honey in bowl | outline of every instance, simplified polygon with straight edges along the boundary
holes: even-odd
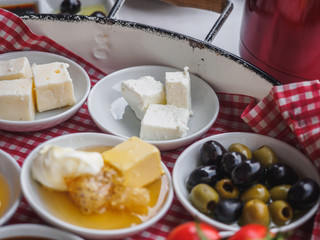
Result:
[[[120,205],[116,205],[116,207],[109,207],[113,201],[111,197],[105,211],[99,212],[95,211],[91,211],[88,213],[84,212],[82,206],[76,203],[71,193],[70,188],[66,191],[58,191],[50,189],[39,184],[37,189],[49,212],[56,217],[71,224],[87,228],[105,230],[127,228],[144,222],[153,217],[160,209],[166,200],[169,188],[169,178],[164,174],[163,174],[141,187],[146,190],[147,188],[149,200],[146,205],[140,205],[137,210],[129,207],[131,203],[127,205],[125,204],[125,208],[118,208],[122,206],[120,200]],[[81,149],[81,151],[92,152],[100,152],[104,157],[107,147],[92,147],[85,149]],[[139,140],[135,139],[130,142],[130,138],[127,145],[135,146],[141,144],[146,144]],[[114,151],[118,146],[108,151],[112,156],[111,151],[114,155]],[[126,159],[124,151],[120,151],[123,158]],[[132,201],[131,197],[128,197],[124,200],[130,202]],[[112,191],[111,195],[115,195],[116,188]],[[123,196],[120,191],[119,199]],[[160,161],[154,164],[159,166]],[[148,164],[150,159],[147,159],[146,164]],[[106,161],[104,165],[110,165]],[[139,175],[150,175],[149,173]],[[140,190],[140,185],[138,188],[132,188]],[[130,174],[126,177],[130,179]],[[146,169],[150,171],[150,167]],[[143,145],[145,147],[151,147]]]
[[[3,175],[0,174],[0,190],[1,188],[0,195],[0,217],[3,216],[7,209],[9,204],[10,198],[10,189],[8,184],[6,180]]]
[[[75,225],[87,228],[98,229],[117,229],[130,227],[135,224],[139,224],[149,219],[153,216],[166,200],[169,185],[167,177],[164,175],[146,188],[150,191],[151,200],[148,206],[148,210],[146,214],[139,215],[125,211],[111,210],[107,210],[102,214],[97,213],[86,215],[81,212],[77,206],[73,203],[68,194],[69,193],[63,192],[53,191],[39,185],[38,190],[42,199],[46,204],[49,212],[58,218]]]

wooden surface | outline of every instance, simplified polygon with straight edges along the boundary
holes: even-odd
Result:
[[[164,2],[165,2],[178,6],[190,7],[195,8],[204,9],[216,12],[221,13],[227,4],[227,0],[160,0]]]

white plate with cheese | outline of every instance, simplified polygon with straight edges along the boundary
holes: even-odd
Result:
[[[0,119],[0,129],[10,131],[21,132],[36,131],[52,127],[57,125],[68,119],[75,114],[85,101],[86,100],[90,90],[90,79],[87,73],[80,65],[65,57],[50,53],[34,51],[20,51],[16,52],[6,53],[0,55],[0,61],[5,61],[26,57],[29,61],[30,65],[35,64],[39,65],[42,64],[47,64],[56,62],[69,64],[67,69],[72,80],[75,102],[71,105],[41,112],[35,111],[35,116],[33,120],[10,120]]]
[[[165,73],[182,71],[184,70],[165,66],[151,66],[136,66],[120,70],[112,73],[100,80],[92,89],[88,97],[88,109],[93,120],[102,131],[126,138],[134,136],[139,136],[140,132],[141,122],[136,116],[134,112],[123,97],[121,91],[121,83],[126,80],[131,79],[138,79],[145,76],[151,76],[158,81],[165,85]],[[192,110],[193,114],[190,118],[188,125],[189,129],[186,136],[177,139],[152,141],[144,140],[153,144],[163,151],[175,149],[186,145],[198,138],[210,128],[218,116],[219,108],[219,103],[218,98],[213,89],[202,79],[190,73],[191,98]]]

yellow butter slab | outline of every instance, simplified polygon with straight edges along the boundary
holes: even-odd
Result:
[[[124,179],[124,185],[132,187],[142,187],[147,185],[157,179],[163,174],[163,170],[161,164],[161,157],[159,149],[152,145],[143,141],[136,137],[132,137],[124,142],[102,153],[105,162],[109,164],[118,170],[122,175]]]

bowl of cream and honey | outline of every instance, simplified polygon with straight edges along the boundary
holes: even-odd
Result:
[[[87,238],[120,238],[134,234],[147,228],[157,222],[167,212],[173,199],[173,192],[170,174],[166,166],[162,163],[159,149],[137,137],[126,139],[102,133],[75,133],[54,138],[40,145],[31,152],[24,162],[21,173],[21,180],[22,190],[26,199],[39,216],[49,223]]]

